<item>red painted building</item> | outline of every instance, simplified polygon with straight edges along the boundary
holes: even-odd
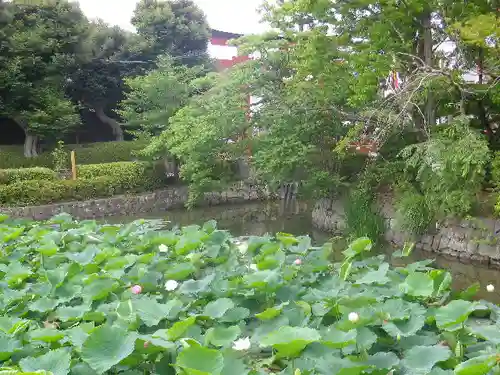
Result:
[[[208,49],[210,56],[214,58],[218,61],[219,69],[223,70],[231,67],[238,63],[246,61],[251,58],[248,56],[238,56],[238,52],[237,47],[231,46],[228,43],[229,40],[236,39],[242,36],[241,34],[232,33],[216,30],[211,30],[212,34]]]

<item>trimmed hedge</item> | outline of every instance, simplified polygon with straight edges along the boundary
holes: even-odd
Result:
[[[101,142],[89,144],[77,145],[65,145],[68,155],[67,160],[67,167],[70,168],[70,151],[75,149],[77,164],[91,164],[106,163],[122,161],[132,161],[138,159],[136,153],[144,148],[147,144],[143,141],[125,141],[121,142]],[[53,159],[50,151],[45,152],[34,158],[27,158],[23,156],[23,146],[6,146],[0,145],[0,168],[8,169],[38,167],[53,167]]]
[[[103,142],[84,145],[68,145],[67,147],[68,151],[75,150],[76,154],[76,164],[90,164],[109,163],[125,161],[132,161],[140,159],[136,154],[147,146],[147,143],[143,141],[124,141],[122,142]]]
[[[5,184],[9,184],[16,183],[22,181],[35,180],[46,181],[50,181],[57,180],[58,176],[56,172],[48,168],[40,167],[35,167],[31,168],[11,169],[0,169],[0,185]]]
[[[120,194],[150,191],[165,186],[169,179],[165,176],[164,165],[141,162],[120,162],[114,163],[81,166],[78,170],[79,176],[77,180],[39,179],[15,181],[5,185],[0,185],[0,205],[13,206],[42,205],[59,202],[84,200],[107,197]]]
[[[129,191],[133,191],[137,190],[144,191],[154,189],[164,185],[166,181],[165,170],[163,165],[144,162],[114,162],[116,163],[97,164],[81,165],[77,170],[78,178],[87,179],[93,179],[101,177],[109,177],[124,190]]]
[[[120,186],[111,177],[100,177],[95,179],[89,180],[82,179],[76,180],[39,181],[35,180],[18,182],[13,184],[0,186],[0,205],[13,206],[40,205],[58,202],[81,200],[86,200],[101,197],[108,197],[117,194],[123,193]]]
[[[32,168],[33,167],[52,167],[53,162],[52,157],[50,153],[44,153],[39,156],[35,158],[28,158],[24,157],[23,150],[23,146],[8,146],[0,145],[0,169]]]

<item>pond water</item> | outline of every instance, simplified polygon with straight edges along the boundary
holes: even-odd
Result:
[[[125,223],[139,218],[150,219],[165,219],[176,225],[182,226],[194,224],[202,224],[209,220],[216,220],[219,228],[228,230],[235,236],[274,234],[279,231],[299,235],[309,234],[315,244],[321,244],[330,240],[332,235],[313,228],[311,218],[312,203],[295,201],[286,203],[282,201],[274,202],[226,205],[198,208],[189,211],[182,209],[151,213],[144,215],[106,218],[105,221],[109,223]],[[448,270],[453,274],[454,288],[463,289],[476,282],[481,283],[481,290],[477,296],[496,303],[500,303],[500,270],[491,269],[484,265],[472,263],[465,263],[455,258],[444,257],[431,253],[415,250],[411,257],[412,261],[427,259],[435,259],[435,266]],[[494,293],[487,293],[485,288],[490,283],[497,287]],[[390,254],[397,249],[388,247],[385,252]]]

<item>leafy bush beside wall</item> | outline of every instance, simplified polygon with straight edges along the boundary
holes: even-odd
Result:
[[[92,165],[85,165],[78,167],[78,180],[64,180],[58,179],[54,171],[44,168],[35,168],[12,170],[4,185],[0,184],[0,205],[15,206],[40,205],[66,201],[85,200],[129,193],[139,193],[164,187],[168,182],[163,165],[143,162],[118,162]],[[0,170],[0,183],[2,175]],[[38,175],[32,171],[38,171]]]
[[[15,183],[22,181],[35,180],[46,181],[50,181],[58,179],[58,176],[56,172],[48,168],[40,167],[34,167],[32,168],[10,169],[0,169],[0,185],[7,185]]]
[[[39,181],[40,180],[23,181],[8,185],[0,185],[0,205],[11,206],[17,206],[40,205],[68,201],[94,199],[92,198],[106,197],[126,192],[121,189],[120,184],[110,177],[101,177],[89,180],[84,179],[74,180]]]
[[[91,164],[106,163],[122,161],[132,161],[139,158],[135,154],[146,146],[145,141],[124,141],[122,142],[103,142],[81,145],[66,145],[64,148],[67,154],[67,162],[66,167],[70,169],[70,151],[75,150],[77,164]],[[54,159],[50,152],[45,152],[34,158],[26,158],[23,154],[23,148],[19,146],[0,146],[0,168],[11,169],[17,168],[44,167],[54,168]]]
[[[144,162],[113,162],[115,163],[81,165],[77,170],[78,178],[89,180],[102,177],[109,177],[122,188],[126,190],[135,190],[139,188],[144,191],[145,190],[157,188],[166,182],[165,170],[163,165]]]

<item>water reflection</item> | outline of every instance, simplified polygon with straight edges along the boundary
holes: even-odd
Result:
[[[477,295],[478,298],[487,300],[495,303],[500,304],[500,295],[499,291],[500,285],[500,270],[489,268],[483,264],[473,263],[446,256],[437,256],[436,254],[423,251],[415,251],[410,258],[411,261],[417,261],[425,259],[435,259],[434,266],[438,268],[447,270],[453,274],[453,283],[452,285],[454,290],[463,290],[474,283],[479,282],[481,287]],[[490,293],[486,291],[487,284],[493,284],[496,288],[494,292]]]
[[[122,223],[141,218],[161,218],[166,219],[175,224],[182,226],[194,224],[201,224],[214,218],[218,223],[218,228],[228,230],[235,236],[272,234],[278,232],[283,232],[295,234],[308,234],[316,244],[321,244],[330,240],[332,235],[313,229],[311,218],[312,203],[295,201],[287,202],[275,202],[255,203],[240,205],[233,205],[206,207],[189,210],[173,210],[166,212],[155,212],[144,215],[106,218],[107,223]],[[415,250],[409,260],[414,261],[433,258],[437,267],[449,270],[453,275],[453,287],[457,289],[464,289],[477,281],[482,285],[478,296],[496,303],[500,303],[500,282],[500,271],[478,264],[464,263],[455,258],[444,257],[431,253]],[[489,283],[497,286],[495,293],[488,293],[485,288]],[[390,254],[397,249],[386,248],[386,253]]]
[[[312,225],[311,216],[312,204],[307,202],[291,201],[287,202],[281,201],[275,202],[269,202],[216,206],[197,208],[190,210],[179,209],[132,216],[106,218],[105,221],[109,223],[119,223],[128,222],[139,218],[150,219],[162,218],[180,226],[196,224],[201,225],[209,220],[216,220],[220,229],[228,230],[235,236],[255,235],[259,236],[281,232],[310,235],[315,243],[327,242],[331,235],[314,229]]]

